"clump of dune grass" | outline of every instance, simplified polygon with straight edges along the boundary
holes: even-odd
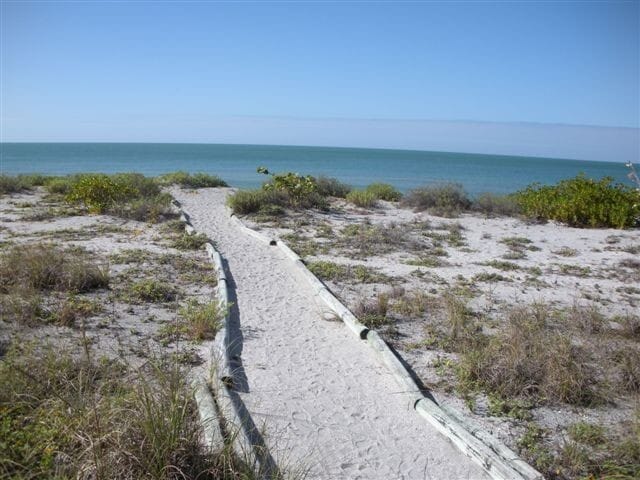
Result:
[[[345,197],[347,201],[361,208],[373,208],[377,206],[378,200],[393,201],[398,201],[402,198],[402,194],[390,184],[382,183],[372,183],[362,190],[351,190]]]
[[[461,353],[458,373],[461,385],[465,388],[479,387],[502,398],[532,398],[542,402],[562,402],[574,405],[590,406],[601,399],[593,369],[590,365],[590,355],[582,348],[572,343],[569,335],[548,328],[550,312],[545,306],[514,309],[509,315],[506,326],[502,332],[492,336],[480,335],[467,344]]]
[[[334,241],[335,245],[344,249],[349,250],[350,254],[362,257],[390,252],[400,247],[413,251],[422,248],[423,244],[415,240],[410,236],[411,230],[411,226],[407,224],[390,223],[383,225],[364,222],[365,223],[347,225],[342,230],[340,236]]]
[[[427,211],[435,215],[449,217],[453,217],[470,208],[472,203],[461,185],[453,183],[440,184],[422,187],[413,190],[403,198],[403,204],[414,209],[416,211]]]
[[[28,245],[15,246],[0,256],[0,291],[6,292],[13,287],[28,288],[38,290],[53,290],[79,293],[107,287],[109,283],[108,269],[96,263],[88,252],[80,248],[65,249],[49,244],[40,243]]]
[[[288,203],[287,195],[282,192],[271,190],[254,189],[256,190],[240,190],[228,197],[227,204],[235,214],[245,215],[258,212],[260,210],[271,206],[282,207],[286,206]]]
[[[371,193],[375,198],[379,200],[390,201],[399,201],[402,197],[401,192],[391,185],[386,183],[381,183],[373,183],[369,185],[365,188],[365,191]]]
[[[354,313],[363,325],[364,325],[368,328],[377,329],[390,323],[391,319],[388,315],[390,308],[389,295],[380,292],[375,298],[366,300],[364,299],[359,300],[354,310]]]
[[[363,208],[373,208],[377,206],[377,198],[374,193],[366,190],[352,190],[345,197],[348,202],[353,204],[358,207]]]
[[[229,185],[218,176],[199,172],[194,174],[182,171],[177,171],[158,176],[155,180],[161,185],[178,185],[182,187],[194,189],[205,188],[226,187]]]
[[[185,232],[172,242],[172,246],[177,249],[182,250],[197,250],[201,249],[208,240],[207,235],[199,233],[197,234],[189,234]]]
[[[184,334],[187,338],[197,341],[201,341],[214,338],[221,325],[221,323],[226,314],[226,309],[218,302],[212,302],[202,303],[192,300],[185,306],[181,308],[179,312],[181,320],[177,326],[177,332]]]
[[[178,364],[157,356],[140,368],[132,369],[120,361],[97,357],[89,347],[82,353],[45,345],[18,345],[16,341],[0,362],[0,411],[3,417],[0,425],[0,475],[4,478],[151,478],[163,480],[257,478],[256,474],[224,445],[214,445],[211,451],[201,444],[201,430],[186,373]]]

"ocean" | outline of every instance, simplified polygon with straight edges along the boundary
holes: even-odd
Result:
[[[150,176],[178,170],[217,174],[233,187],[251,188],[260,186],[267,178],[255,171],[257,167],[264,166],[273,172],[293,171],[305,175],[334,177],[355,187],[362,187],[374,182],[387,182],[404,192],[423,185],[444,182],[459,182],[469,194],[476,195],[483,192],[506,193],[515,191],[535,182],[549,184],[583,173],[592,178],[611,176],[615,181],[631,185],[626,176],[628,169],[621,163],[584,161],[546,158],[443,152],[350,148],[287,146],[201,144],[90,143],[0,143],[0,169],[3,174],[38,173],[61,175],[80,172],[98,172],[111,173],[136,171]]]

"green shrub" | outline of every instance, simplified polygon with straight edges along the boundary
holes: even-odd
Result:
[[[376,196],[372,192],[365,190],[351,190],[346,196],[346,200],[351,203],[361,208],[374,208],[377,204],[377,200]]]
[[[640,223],[640,192],[630,187],[620,184],[613,184],[612,177],[605,177],[598,181],[588,178],[582,174],[574,178],[561,181],[556,185],[550,186],[542,186],[538,184],[534,184],[516,193],[516,199],[525,215],[533,218],[545,220],[555,220],[574,227],[609,228],[630,228]]]
[[[345,198],[352,189],[350,185],[345,184],[334,178],[320,176],[317,180],[317,191],[321,196],[326,197],[330,197]]]
[[[159,186],[151,179],[136,173],[120,173],[115,175],[95,174],[83,174],[65,178],[52,183],[49,189],[51,193],[66,192],[66,200],[73,203],[81,203],[92,213],[104,213],[139,221],[148,221],[154,223],[175,216],[171,209],[171,196],[161,192]]]
[[[149,279],[145,279],[136,282],[131,286],[130,291],[132,298],[139,301],[155,303],[171,302],[176,299],[177,294],[175,288],[167,283]]]
[[[275,174],[271,173],[264,167],[260,167],[256,170],[260,173],[271,176],[271,180],[263,185],[263,189],[268,191],[271,190],[285,192],[290,201],[294,206],[301,205],[304,201],[318,190],[317,184],[313,176],[302,176],[292,172],[288,172],[280,174]]]
[[[182,171],[178,171],[161,175],[155,179],[160,185],[169,185],[176,184],[186,188],[198,189],[199,188],[222,187],[228,187],[227,183],[217,176],[204,173],[198,173],[192,174]]]
[[[372,183],[366,187],[365,191],[371,193],[376,199],[388,201],[398,201],[402,198],[402,194],[396,189],[392,185],[384,183]]]
[[[72,184],[70,192],[67,196],[67,200],[74,203],[82,203],[92,213],[103,213],[110,207],[117,203],[128,200],[137,196],[137,191],[129,185],[125,183],[119,183],[109,176],[104,174],[95,174],[81,177]]]
[[[413,190],[402,200],[405,205],[413,208],[417,211],[428,211],[433,214],[441,216],[454,216],[465,210],[469,209],[472,203],[461,185],[453,183],[447,183],[443,184],[421,187]]]

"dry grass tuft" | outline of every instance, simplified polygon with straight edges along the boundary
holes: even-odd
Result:
[[[6,292],[11,286],[18,286],[40,290],[50,290],[67,291],[79,293],[107,287],[109,283],[108,269],[95,263],[87,252],[79,248],[65,250],[50,244],[34,244],[30,245],[16,246],[1,256],[0,267],[0,291]]]

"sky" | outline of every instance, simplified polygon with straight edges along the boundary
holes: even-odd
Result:
[[[494,2],[103,2],[3,1],[0,6],[0,141],[83,141],[249,143],[401,148],[528,155],[617,161],[640,160],[640,1]]]

